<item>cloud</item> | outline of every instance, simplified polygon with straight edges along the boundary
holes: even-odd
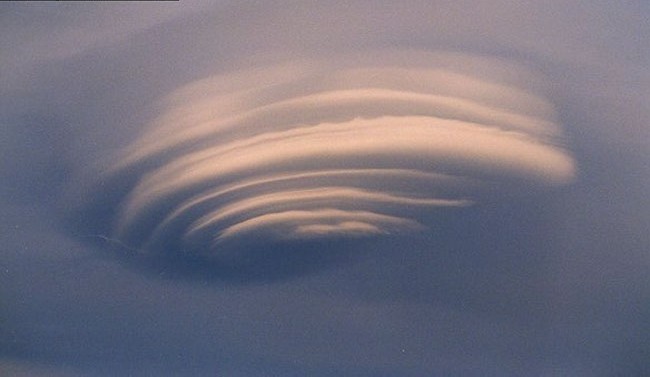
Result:
[[[185,253],[218,258],[227,251],[229,239],[284,240],[370,236],[405,233],[426,228],[421,219],[438,208],[470,206],[487,186],[504,188],[517,182],[539,187],[558,186],[571,181],[576,171],[553,107],[536,84],[541,81],[539,75],[517,63],[483,56],[443,52],[430,53],[407,50],[370,51],[362,57],[351,55],[283,62],[209,77],[186,85],[166,96],[160,114],[142,134],[106,165],[98,182],[91,183],[89,208],[105,199],[101,188],[123,186],[114,203],[110,203],[114,237],[132,248],[153,255],[172,245]],[[452,191],[440,178],[458,182]]]
[[[19,374],[148,375],[413,375],[648,375],[648,222],[648,88],[649,49],[644,47],[649,7],[643,2],[490,0],[485,2],[440,0],[328,2],[290,1],[212,3],[193,15],[173,4],[1,5],[0,144],[2,245],[0,256],[0,369]],[[365,154],[338,135],[363,135]],[[61,212],[70,210],[76,222],[62,226]],[[256,250],[257,265],[241,267],[251,256],[245,250]],[[153,258],[131,258],[138,251]]]

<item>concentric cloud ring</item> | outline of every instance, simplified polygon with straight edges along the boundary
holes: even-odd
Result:
[[[485,185],[517,181],[542,187],[560,185],[571,180],[575,169],[550,103],[538,89],[539,77],[522,66],[496,59],[464,55],[403,52],[383,52],[354,57],[303,60],[218,75],[190,84],[171,94],[164,102],[162,113],[135,142],[124,150],[101,178],[102,186],[113,181],[125,186],[114,206],[114,237],[135,249],[154,254],[166,250],[217,257],[234,244],[253,241],[373,236],[427,229],[422,215],[440,208],[471,206]]]

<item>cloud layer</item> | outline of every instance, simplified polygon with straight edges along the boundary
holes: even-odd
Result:
[[[471,206],[486,190],[521,184],[531,187],[562,186],[573,178],[575,166],[567,150],[552,104],[544,98],[540,76],[518,64],[500,59],[460,54],[405,51],[380,51],[357,56],[278,62],[206,78],[176,90],[163,101],[161,114],[136,140],[112,159],[98,181],[91,185],[87,209],[105,203],[107,191],[119,192],[108,206],[113,222],[111,235],[135,250],[155,254],[165,250],[219,258],[233,245],[277,241],[400,234],[426,229],[426,214],[441,208]]]
[[[150,376],[182,375],[277,376],[650,376],[650,257],[650,201],[650,127],[650,50],[648,46],[650,2],[493,0],[479,2],[456,0],[354,1],[279,0],[271,2],[186,0],[182,2],[118,3],[0,3],[0,298],[0,370],[19,375]],[[291,139],[328,137],[327,126],[348,130],[365,123],[364,140],[372,139],[371,121],[385,134],[404,129],[436,128],[434,140],[464,130],[476,140],[491,134],[508,151],[514,141],[537,141],[534,150],[570,151],[579,170],[572,184],[542,192],[528,193],[564,182],[512,158],[488,159],[465,153],[491,149],[456,137],[454,151],[420,147],[420,160],[400,145],[379,155],[306,151],[303,159],[264,161],[264,167],[214,174],[208,171],[227,163],[216,157],[228,145],[237,146],[250,163],[268,140],[284,155]],[[77,204],[73,223],[63,230],[61,217]],[[237,267],[205,260],[207,254],[238,263]],[[197,181],[188,179],[196,166],[207,173]],[[463,52],[467,54],[411,52],[403,49]],[[189,157],[201,153],[213,158],[202,163]],[[406,237],[385,236],[397,232],[409,233]],[[552,172],[554,164],[539,164]]]

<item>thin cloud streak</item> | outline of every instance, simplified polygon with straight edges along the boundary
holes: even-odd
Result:
[[[359,235],[359,230],[373,229],[372,233],[383,233],[400,232],[410,230],[421,229],[421,225],[407,219],[364,211],[350,211],[334,209],[319,209],[311,211],[291,211],[266,214],[243,221],[224,230],[215,241],[219,241],[237,235],[244,235],[252,232],[269,228],[273,235],[280,238],[289,238],[314,237],[324,233],[327,235],[333,233],[345,235],[349,229],[352,235]],[[190,238],[193,234],[194,228],[189,233]],[[331,231],[322,232],[327,229]]]

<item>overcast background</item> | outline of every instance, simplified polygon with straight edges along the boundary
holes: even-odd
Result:
[[[2,3],[0,11],[0,370],[9,375],[42,376],[111,375],[346,376],[650,376],[650,105],[650,3],[643,1],[430,1],[270,1],[150,3]],[[235,69],[250,57],[273,56],[288,59],[384,48],[412,48],[427,51],[449,50],[515,59],[536,68],[548,78],[548,99],[556,106],[579,171],[574,183],[551,191],[496,200],[433,217],[431,230],[417,236],[352,242],[337,240],[268,251],[285,261],[278,265],[272,257],[260,269],[238,273],[211,270],[199,265],[140,265],[121,258],[120,244],[88,232],[69,218],[69,188],[119,147],[126,145],[156,113],[155,100],[178,87],[213,74]]]

